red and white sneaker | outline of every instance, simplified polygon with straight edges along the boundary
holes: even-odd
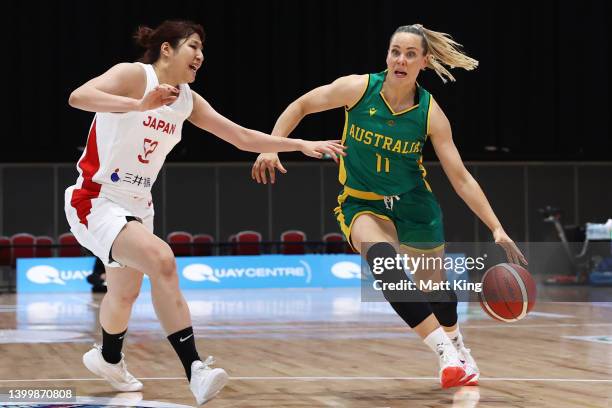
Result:
[[[447,388],[466,385],[465,384],[472,380],[475,375],[471,368],[461,362],[457,352],[452,344],[440,344],[437,349],[439,357],[440,370],[439,375],[442,388]]]
[[[471,350],[462,345],[457,351],[459,356],[460,360],[465,364],[466,372],[468,371],[475,374],[472,378],[463,385],[470,386],[475,386],[479,385],[479,380],[480,372],[478,367],[475,361],[470,352]]]

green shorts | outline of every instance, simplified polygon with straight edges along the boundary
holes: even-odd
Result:
[[[425,184],[401,195],[390,197],[384,197],[374,193],[355,190],[349,187],[344,188],[338,198],[338,206],[334,210],[339,225],[348,242],[352,245],[350,238],[352,225],[360,214],[371,214],[379,218],[393,222],[397,231],[400,244],[422,250],[430,250],[437,249],[444,245],[444,235],[441,208],[433,194]]]

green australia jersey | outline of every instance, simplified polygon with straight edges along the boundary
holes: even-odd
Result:
[[[426,172],[422,164],[422,151],[427,138],[431,100],[431,94],[418,85],[415,97],[415,105],[403,111],[394,113],[381,92],[386,73],[384,72],[369,74],[368,83],[360,100],[353,106],[345,109],[346,121],[341,142],[348,147],[346,157],[341,157],[339,175],[339,181],[346,187],[364,192],[370,192],[384,196],[398,195],[409,191],[420,184],[430,188],[424,179]]]

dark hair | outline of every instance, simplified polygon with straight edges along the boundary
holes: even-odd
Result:
[[[203,42],[205,37],[205,34],[202,26],[191,21],[179,20],[166,20],[155,29],[145,26],[139,26],[133,36],[134,39],[138,45],[146,49],[145,53],[139,60],[139,62],[150,64],[154,63],[159,59],[161,46],[164,42],[168,42],[172,48],[176,48],[181,40],[187,38],[194,33],[198,34]]]
[[[451,68],[462,68],[468,70],[474,70],[478,65],[478,61],[468,56],[461,50],[462,46],[451,38],[448,34],[431,30],[424,27],[420,24],[415,24],[411,25],[401,26],[396,29],[391,38],[399,33],[411,33],[420,36],[422,40],[422,46],[424,55],[430,53],[427,67],[434,70],[444,83],[448,80],[455,81],[453,75],[446,69],[445,65]]]

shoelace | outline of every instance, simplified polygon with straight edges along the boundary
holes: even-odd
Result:
[[[400,197],[398,195],[394,195],[392,196],[385,196],[383,197],[386,209],[393,210],[394,200],[400,201]]]
[[[127,367],[127,365],[125,361],[126,360],[122,358],[122,359],[120,362],[121,374],[123,378],[127,381],[131,381],[135,378],[128,372]]]
[[[461,357],[463,357],[460,361],[464,362],[462,363],[466,363],[468,362],[468,358],[471,358],[471,349],[464,347],[463,347],[459,350],[460,356]],[[464,360],[463,358],[464,358],[466,359]],[[470,360],[473,361],[473,360],[474,359]]]
[[[124,381],[129,382],[135,380],[135,377],[128,372],[127,368],[127,364],[124,357],[122,352],[122,357],[119,363],[119,369],[120,367],[119,373]],[[101,345],[94,343],[94,347],[98,349],[101,353],[102,349],[102,345]]]
[[[213,356],[208,356],[203,362],[202,360],[203,365],[197,369],[202,370],[210,370],[211,368],[210,366],[214,364],[215,362],[215,360]]]

